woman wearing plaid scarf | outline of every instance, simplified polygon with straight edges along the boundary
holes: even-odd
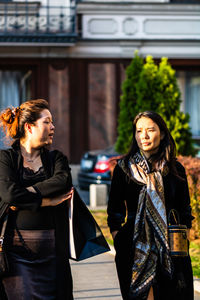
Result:
[[[193,300],[193,279],[191,263],[189,256],[177,257],[171,255],[169,246],[168,229],[169,221],[168,216],[171,209],[175,209],[179,215],[180,223],[187,226],[188,232],[193,218],[191,214],[190,200],[186,175],[184,168],[176,159],[176,154],[175,143],[164,121],[161,116],[154,112],[147,111],[138,114],[133,123],[133,138],[131,150],[123,158],[119,160],[114,170],[111,187],[108,205],[108,225],[112,234],[116,251],[116,263],[122,296],[124,300]]]

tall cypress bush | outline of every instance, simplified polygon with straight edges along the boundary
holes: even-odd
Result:
[[[118,127],[118,136],[115,147],[119,153],[125,153],[129,147],[131,143],[132,135],[132,122],[134,117],[137,113],[136,105],[137,103],[137,93],[136,89],[138,80],[143,67],[143,59],[137,55],[137,51],[134,58],[131,63],[126,69],[126,78],[122,85],[122,94],[120,98],[120,107]]]
[[[176,143],[178,154],[185,155],[195,155],[195,151],[192,140],[192,136],[189,125],[189,115],[180,111],[181,96],[174,70],[172,68],[168,62],[167,58],[162,58],[160,64],[157,66],[151,56],[147,56],[146,62],[136,53],[131,63],[126,70],[126,78],[122,85],[122,95],[120,99],[120,110],[118,122],[118,137],[115,146],[116,151],[120,153],[126,153],[130,148],[132,136],[132,122],[136,115],[141,111],[150,110],[154,111],[160,114],[166,122],[169,129]]]

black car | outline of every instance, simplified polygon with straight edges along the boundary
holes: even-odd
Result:
[[[116,152],[115,152],[113,147],[109,147],[109,148],[103,150],[99,150],[89,151],[84,154],[81,160],[80,165],[80,170],[78,174],[78,184],[81,190],[82,189],[89,189],[90,184],[107,184],[109,188],[111,181],[111,177],[110,164],[109,162],[112,157],[116,157],[120,155]]]

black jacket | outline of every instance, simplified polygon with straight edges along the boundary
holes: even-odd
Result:
[[[115,230],[119,230],[122,224],[125,220],[126,210],[128,215],[128,220],[133,218],[134,219],[137,209],[139,195],[142,185],[137,184],[126,175],[119,165],[116,165],[113,175],[110,192],[108,206],[108,224],[110,228],[111,232]],[[191,228],[191,222],[193,218],[191,214],[190,198],[189,193],[187,180],[184,167],[177,161],[176,165],[178,173],[180,178],[174,175],[169,173],[168,175],[163,177],[166,210],[167,216],[172,208],[178,210],[180,217],[180,223],[185,225],[189,228]]]
[[[132,274],[132,267],[134,259],[133,240],[134,224],[140,190],[143,186],[136,183],[128,177],[118,164],[116,165],[113,176],[111,186],[108,204],[108,223],[111,232],[117,230],[118,232],[114,240],[114,244],[116,251],[116,263],[120,286],[122,294],[124,300],[131,300],[128,295]],[[154,284],[154,300],[179,300],[193,300],[193,278],[190,257],[186,257],[173,259],[174,271],[172,281],[163,273],[161,266],[157,265],[157,274]],[[176,165],[178,173],[181,178],[169,173],[168,175],[163,177],[166,211],[168,216],[170,209],[175,209],[179,212],[181,224],[185,224],[189,228],[191,228],[191,222],[193,218],[191,214],[190,200],[187,181],[184,168],[178,161]],[[181,288],[181,283],[185,283],[185,287]],[[126,225],[122,226],[123,222]]]
[[[22,169],[23,161],[22,156],[20,150],[19,143],[14,143],[13,147],[9,149],[0,151],[0,193],[1,203],[0,208],[5,204],[13,205],[20,209],[24,209],[35,210],[41,205],[41,201],[43,197],[50,197],[61,194],[66,192],[71,189],[72,183],[71,176],[67,158],[60,152],[55,150],[51,152],[44,148],[41,149],[41,158],[44,168],[47,180],[37,183],[35,186],[37,193],[28,192],[27,189],[22,186],[20,182],[20,173]]]
[[[20,173],[22,170],[23,160],[18,142],[15,142],[12,148],[0,151],[0,208],[3,212],[4,207],[8,205],[11,206],[16,206],[20,210],[29,210],[34,211],[40,208],[41,202],[43,197],[51,197],[68,192],[72,186],[72,180],[70,170],[68,163],[67,157],[57,150],[51,151],[51,152],[45,148],[41,148],[41,158],[47,180],[45,180],[34,185],[36,193],[29,192],[20,181]],[[56,225],[59,226],[63,219],[68,225],[68,213],[67,202],[64,202],[56,207]]]
[[[72,186],[72,180],[70,170],[68,163],[67,157],[57,150],[49,151],[45,148],[41,148],[41,158],[46,176],[45,180],[36,184],[35,185],[36,193],[29,192],[26,188],[23,187],[20,181],[20,172],[22,171],[23,161],[18,141],[17,143],[16,141],[10,149],[0,151],[0,215],[9,204],[15,206],[20,210],[26,210],[35,211],[40,208],[41,202],[43,197],[51,197],[68,192]],[[68,209],[67,200],[61,204],[56,206],[54,211],[55,215],[55,228],[57,263],[59,278],[63,278],[67,278],[69,285],[65,287],[68,291],[69,295],[68,299],[72,299],[72,281],[68,258],[69,256],[69,244],[68,240],[69,234]],[[60,290],[59,285],[63,287],[60,279],[58,281],[58,292],[57,299],[62,299],[62,287]]]

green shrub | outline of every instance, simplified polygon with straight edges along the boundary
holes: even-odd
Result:
[[[137,83],[141,72],[143,67],[143,59],[136,54],[135,57],[127,68],[126,71],[126,78],[122,85],[122,95],[120,99],[120,107],[118,127],[118,137],[116,143],[116,150],[120,153],[126,153],[130,146],[132,137],[132,122],[134,117],[137,113],[136,105],[137,103],[137,93],[136,89],[137,85],[134,83]]]
[[[185,168],[187,176],[190,194],[191,202],[192,212],[195,218],[193,222],[194,236],[193,238],[199,238],[200,236],[200,158],[186,157],[181,156],[177,158]]]
[[[200,278],[200,245],[199,240],[197,240],[190,243],[190,255],[192,264],[193,274],[195,276],[199,278]]]
[[[175,72],[168,62],[167,58],[162,58],[160,64],[157,66],[151,56],[146,56],[146,62],[143,62],[143,59],[136,53],[131,63],[126,70],[126,78],[122,85],[122,95],[120,99],[120,111],[118,121],[118,135],[115,147],[116,151],[123,154],[129,150],[132,138],[132,122],[136,115],[141,111],[150,110],[154,111],[160,114],[166,122],[169,129],[176,143],[178,153],[182,155],[190,155],[194,156],[196,152],[193,145],[191,132],[189,126],[189,115],[180,111],[181,95],[177,83]]]

